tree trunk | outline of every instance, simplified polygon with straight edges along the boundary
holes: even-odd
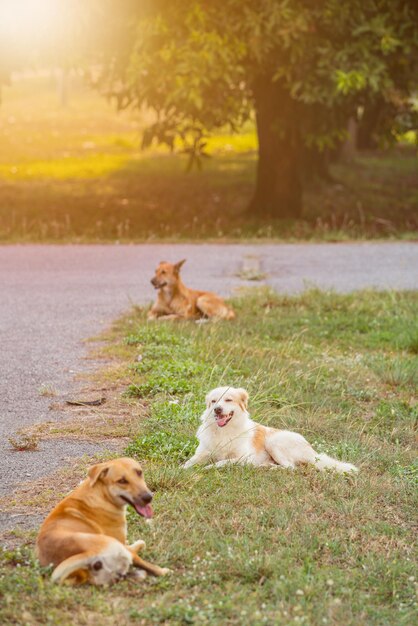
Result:
[[[297,115],[297,104],[280,84],[272,82],[271,78],[267,77],[257,81],[254,90],[257,128],[259,145],[259,154],[255,192],[249,208],[252,214],[262,217],[287,218],[299,218],[302,210],[302,195],[300,161],[300,139]]]
[[[374,103],[366,104],[362,117],[359,123],[357,139],[357,145],[359,150],[375,150],[378,146],[378,142],[376,136],[383,107],[383,103],[379,101]]]
[[[357,140],[358,124],[356,120],[352,117],[348,120],[347,131],[347,138],[342,148],[342,154],[344,159],[351,160],[355,156],[357,147]]]

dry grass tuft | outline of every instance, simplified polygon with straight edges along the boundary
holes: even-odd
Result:
[[[20,431],[18,431],[15,436],[8,437],[8,440],[14,450],[19,452],[28,451],[37,451],[39,448],[39,444],[40,438],[35,433]]]

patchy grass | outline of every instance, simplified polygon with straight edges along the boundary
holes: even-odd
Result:
[[[60,438],[93,441],[103,441],[111,439],[129,438],[137,431],[139,424],[144,415],[144,407],[137,404],[123,402],[119,400],[111,402],[108,406],[98,409],[88,406],[76,406],[70,408],[60,403],[51,404],[51,410],[62,412],[64,420],[41,422],[25,429],[24,433],[28,436],[32,435],[41,440]]]
[[[418,375],[417,358],[415,357],[407,358],[382,358],[374,359],[371,364],[371,367],[384,382],[396,388],[401,387],[418,389]]]
[[[8,440],[13,450],[20,452],[25,451],[37,451],[39,447],[39,437],[32,433],[27,433],[19,431],[13,436],[9,436]]]
[[[333,182],[325,184],[313,183],[305,195],[303,220],[285,222],[259,219],[247,214],[246,210],[254,188],[257,154],[257,142],[253,124],[249,123],[237,134],[222,133],[209,139],[207,149],[211,155],[202,171],[186,172],[187,157],[158,147],[143,153],[140,149],[142,132],[150,117],[143,113],[116,113],[109,104],[74,78],[69,108],[60,110],[52,77],[33,77],[4,88],[0,116],[0,241],[138,241],[208,239],[296,239],[342,240],[352,238],[389,237],[415,237],[418,229],[418,184],[416,155],[413,146],[404,146],[391,152],[363,155],[348,163],[338,163],[332,169]]]
[[[155,523],[148,526],[130,510],[128,516],[130,538],[145,538],[148,558],[175,570],[169,578],[136,583],[128,580],[108,589],[52,587],[47,572],[36,565],[30,545],[3,553],[0,571],[1,623],[86,624],[92,623],[147,624],[291,625],[386,626],[411,624],[417,607],[414,551],[417,467],[413,448],[417,416],[416,380],[411,372],[418,359],[401,337],[414,332],[418,294],[364,292],[348,296],[313,291],[291,298],[256,289],[233,301],[239,315],[233,323],[147,323],[146,311],[138,310],[116,323],[107,352],[122,361],[112,371],[115,386],[123,381],[129,392],[122,402],[148,404],[147,415],[126,451],[143,462],[148,483],[155,492]],[[272,426],[293,428],[303,433],[319,449],[361,466],[360,475],[351,477],[318,473],[312,468],[272,472],[264,468],[234,467],[211,471],[181,469],[180,463],[193,452],[195,432],[206,392],[217,384],[243,385],[250,391],[250,408],[255,419]]]
[[[410,331],[403,334],[402,339],[402,346],[407,350],[413,354],[418,354],[418,329],[410,329]]]
[[[193,453],[196,447],[197,441],[195,438],[183,433],[177,433],[170,430],[166,431],[160,430],[135,438],[134,442],[129,445],[126,450],[126,454],[130,456],[139,456],[151,459],[167,462],[171,464],[174,462],[185,462]],[[162,420],[166,420],[165,414]]]

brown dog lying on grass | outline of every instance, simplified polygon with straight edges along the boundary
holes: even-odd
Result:
[[[175,264],[162,261],[156,269],[155,275],[150,282],[158,292],[157,300],[148,313],[148,318],[152,320],[159,319],[188,319],[192,320],[206,318],[223,319],[230,320],[236,318],[233,310],[227,306],[222,298],[213,293],[190,289],[185,286],[180,277],[180,269],[185,262],[185,259]]]
[[[73,584],[88,582],[97,585],[110,584],[127,574],[131,564],[139,568],[156,576],[162,576],[170,570],[149,563],[138,556],[137,552],[146,546],[142,540],[126,546],[126,508],[129,503],[138,513],[146,518],[152,518],[153,512],[150,504],[153,495],[146,485],[141,467],[137,462],[129,458],[120,458],[92,466],[89,470],[88,477],[74,491],[55,507],[42,524],[37,540],[37,555],[42,566],[53,564],[55,568],[52,575],[52,581],[61,583],[67,581]]]

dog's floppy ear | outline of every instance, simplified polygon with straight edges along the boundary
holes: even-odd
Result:
[[[247,409],[249,396],[246,390],[242,388],[238,388],[236,391],[238,395],[239,399],[239,405],[245,410]]]
[[[183,265],[186,261],[186,259],[183,259],[175,264],[174,263],[174,268],[177,273],[178,273]]]
[[[99,463],[91,467],[88,472],[88,476],[90,479],[90,486],[94,486],[97,482],[106,476],[109,470],[109,466],[103,463]]]

